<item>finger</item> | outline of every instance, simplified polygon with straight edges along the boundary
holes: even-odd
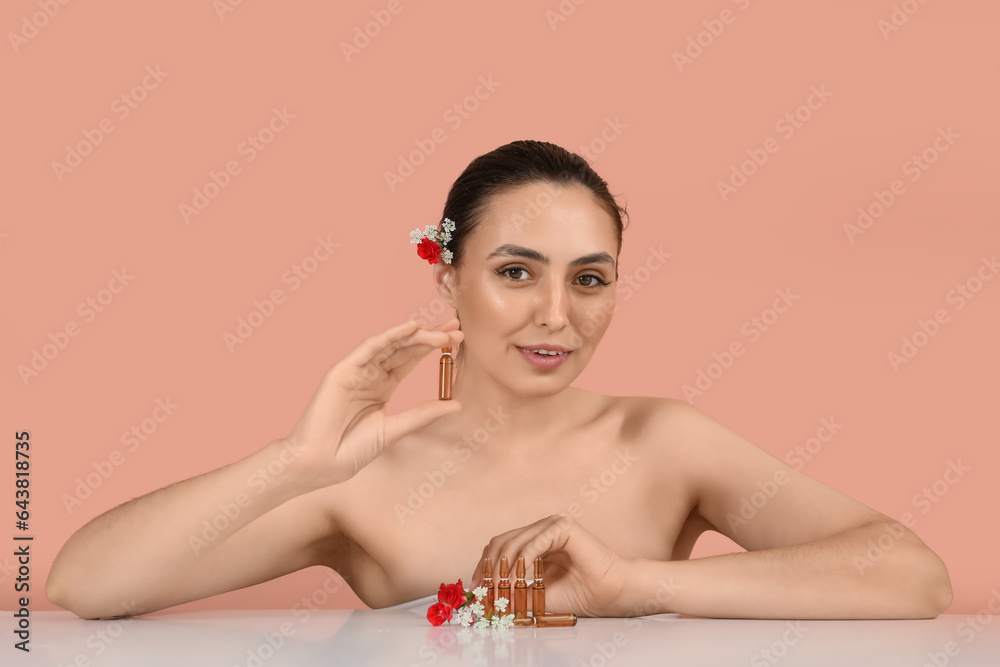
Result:
[[[442,347],[459,342],[464,339],[464,332],[457,330],[450,330],[446,331],[425,329],[418,329],[404,339],[398,342],[397,349],[404,349],[410,346],[428,345],[432,347]]]
[[[605,581],[606,574],[613,569],[617,561],[616,554],[602,541],[567,516],[563,515],[554,515],[550,526],[539,532],[528,541],[514,557],[523,556],[526,562],[533,562],[536,557],[545,557],[548,574],[554,574],[558,577],[558,568],[568,572],[572,569],[578,571],[582,567],[592,575],[591,579]],[[556,568],[548,569],[548,565],[556,565]]]
[[[408,434],[432,423],[441,417],[459,411],[462,407],[461,403],[456,400],[443,401],[439,400],[425,402],[396,414],[385,416],[383,435],[385,446],[389,446]]]
[[[453,317],[452,319],[441,323],[433,327],[418,327],[414,333],[418,331],[443,332],[458,330],[460,324],[457,317]],[[411,342],[408,340],[404,339],[404,342]]]
[[[398,344],[383,360],[382,367],[389,371],[399,368],[412,362],[411,366],[417,364],[430,350],[452,347],[453,351],[464,338],[464,332],[456,330],[442,331],[425,330],[421,329],[416,331]]]
[[[501,556],[508,555],[512,562],[519,557],[524,557],[526,562],[533,562],[535,558],[549,552],[564,548],[568,539],[572,521],[568,516],[560,515],[553,515],[533,525],[530,530],[525,531],[515,537],[506,544]]]
[[[491,559],[494,570],[494,579],[497,580],[501,557],[507,556],[509,567],[514,567],[515,562],[512,558],[513,552],[517,550],[512,548],[519,537],[528,536],[535,534],[541,521],[508,531],[492,538],[483,550],[477,570],[481,574],[482,564],[487,557]]]
[[[568,515],[555,515],[548,518],[546,524],[540,527],[532,534],[526,535],[513,546],[517,548],[514,558],[523,557],[527,563],[533,563],[536,558],[555,551],[564,550],[568,545],[570,538],[576,533],[575,529],[576,525]]]
[[[438,331],[448,331],[457,329],[460,324],[458,317],[453,317],[453,318],[436,326],[433,330]]]
[[[405,322],[395,325],[364,339],[343,358],[356,367],[362,367],[366,364],[378,353],[394,343],[404,339],[419,329],[416,321],[412,319]]]
[[[436,347],[456,346],[465,337],[462,331],[433,331],[425,329],[414,328],[415,322],[411,320],[365,340],[345,357],[345,362],[351,365],[355,376],[366,378],[368,384],[377,380],[384,380],[390,373],[397,382],[410,372],[420,360]]]
[[[568,538],[569,530],[573,523],[569,516],[562,515],[554,515],[540,520],[526,526],[508,531],[493,538],[484,549],[482,557],[476,571],[481,577],[472,581],[481,582],[482,560],[489,556],[494,564],[494,580],[501,558],[506,557],[512,572],[518,556],[524,556],[526,563],[533,563],[535,558],[564,547]]]
[[[376,359],[381,364],[395,352],[415,344],[422,344],[432,347],[437,346],[442,347],[447,345],[450,341],[463,338],[465,333],[459,331],[443,330],[439,331],[422,328],[417,325],[416,320],[412,320],[396,325],[365,339],[344,357],[357,366],[364,366]],[[441,326],[455,326],[448,322]]]
[[[381,361],[378,367],[382,369],[394,383],[398,384],[432,351],[446,347],[455,348],[462,339],[463,333],[459,331],[446,332],[447,338],[439,338],[444,332],[421,331],[413,334],[409,339],[418,341],[393,351],[389,356]],[[369,378],[373,375],[368,373]]]

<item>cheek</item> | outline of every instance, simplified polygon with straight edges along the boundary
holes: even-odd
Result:
[[[485,320],[489,320],[493,318],[506,318],[518,312],[523,306],[518,298],[518,291],[505,289],[501,286],[488,281],[476,285],[466,294],[466,298],[470,312],[474,311]]]
[[[510,290],[503,290],[485,280],[468,286],[462,293],[459,305],[459,311],[463,320],[463,328],[467,330],[467,335],[472,332],[467,325],[472,325],[475,335],[484,339],[500,335],[519,319],[517,315],[520,311]]]
[[[578,308],[574,324],[577,331],[584,340],[595,343],[601,339],[609,326],[615,307],[615,298],[613,293],[606,298],[598,298],[590,299]]]

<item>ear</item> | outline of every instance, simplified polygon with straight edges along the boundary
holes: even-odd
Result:
[[[457,309],[458,284],[457,277],[457,271],[449,264],[442,262],[438,262],[434,267],[433,277],[434,277],[435,286],[443,300],[451,307]]]

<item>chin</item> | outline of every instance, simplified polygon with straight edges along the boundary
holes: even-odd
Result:
[[[507,383],[515,393],[524,396],[532,396],[542,398],[556,395],[571,385],[579,376],[582,368],[578,369],[575,362],[570,362],[553,371],[538,372],[530,368],[525,368]],[[511,376],[509,366],[505,375]]]

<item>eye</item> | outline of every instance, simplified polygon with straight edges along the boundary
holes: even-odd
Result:
[[[497,275],[506,277],[509,282],[527,282],[531,276],[526,268],[518,266],[507,266],[496,271]],[[585,274],[577,279],[583,287],[590,289],[596,289],[600,287],[611,285],[610,281],[603,281],[600,276],[595,274]]]
[[[595,289],[601,286],[608,286],[611,282],[601,280],[600,276],[593,274],[587,274],[580,277],[578,280],[585,280],[590,279],[590,282],[581,285],[588,288]]]
[[[514,266],[505,267],[497,271],[498,275],[506,276],[510,280],[514,282],[521,282],[526,281],[527,271],[524,267]],[[511,275],[513,273],[524,276],[526,277],[515,277]]]

